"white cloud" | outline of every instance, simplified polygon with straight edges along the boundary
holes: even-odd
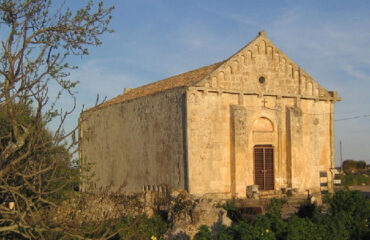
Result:
[[[122,93],[125,87],[133,87],[135,83],[134,79],[119,72],[115,71],[108,67],[111,61],[116,61],[113,59],[108,60],[104,59],[97,60],[91,60],[86,62],[82,65],[76,71],[72,72],[71,77],[72,79],[80,82],[77,89],[81,94],[89,96],[95,96],[98,94],[102,96],[106,96],[110,98]]]
[[[348,64],[343,64],[343,70],[349,75],[354,77],[355,78],[366,80],[370,80],[370,75],[367,74],[362,71],[355,68],[355,66]]]
[[[325,18],[325,13],[316,13],[317,18],[306,18],[306,9],[289,9],[275,20],[268,32],[268,33],[278,44],[284,52],[299,64],[303,66],[308,73],[311,73],[316,80],[329,89],[339,91],[339,96],[343,96],[343,101],[336,104],[336,119],[370,113],[370,95],[369,91],[370,87],[370,71],[369,67],[370,59],[370,47],[370,32],[368,31],[370,19],[369,15],[362,15],[357,18],[348,18],[345,16],[339,15],[335,17]],[[345,144],[345,148],[343,154],[344,159],[349,158],[366,160],[370,163],[370,154],[368,148],[368,144],[370,141],[370,131],[369,124],[370,118],[365,118],[361,119],[336,122],[336,127],[337,163],[339,159],[339,150],[338,143],[341,139]]]
[[[74,90],[76,98],[76,108],[72,114],[67,119],[64,124],[64,128],[68,131],[73,129],[77,124],[77,120],[84,104],[84,109],[94,106],[98,94],[101,102],[106,96],[108,100],[122,93],[125,87],[135,87],[135,79],[113,70],[109,66],[113,64],[113,62],[120,60],[116,59],[100,59],[98,60],[90,60],[83,63],[80,66],[77,70],[71,72],[70,79],[73,81],[78,81],[80,82]],[[70,111],[73,107],[74,103],[73,99],[65,92],[57,104],[57,108]],[[49,86],[51,99],[56,96],[57,92],[60,88],[56,83],[51,83]],[[56,129],[59,123],[59,119],[55,119],[50,125],[50,129]]]

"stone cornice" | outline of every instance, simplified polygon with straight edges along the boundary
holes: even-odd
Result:
[[[296,98],[313,100],[318,101],[332,101],[334,102],[343,100],[339,97],[337,97],[336,92],[329,92],[332,93],[332,97],[320,96],[299,95],[289,94],[282,95],[278,94],[270,93],[261,93],[251,92],[240,90],[234,90],[218,88],[204,87],[188,87],[189,92],[190,91],[194,91],[211,92],[220,94],[224,93],[233,94],[252,95],[256,95],[260,97],[267,96],[272,96],[278,98]]]

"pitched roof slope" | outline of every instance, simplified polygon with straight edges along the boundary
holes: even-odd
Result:
[[[93,110],[105,107],[114,104],[124,102],[135,99],[141,97],[157,93],[174,88],[179,87],[187,86],[192,84],[198,82],[207,76],[226,61],[220,61],[222,62],[215,63],[211,65],[200,68],[187,72],[167,78],[162,80],[135,88],[112,99],[99,105],[89,109],[87,111]]]

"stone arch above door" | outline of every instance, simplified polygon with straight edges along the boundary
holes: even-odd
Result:
[[[271,120],[265,117],[261,117],[257,119],[256,119],[253,124],[253,140],[255,144],[272,143],[274,138],[274,125]]]
[[[274,131],[274,127],[272,123],[268,118],[265,117],[261,117],[256,120],[255,121],[253,125],[253,132],[272,132]]]

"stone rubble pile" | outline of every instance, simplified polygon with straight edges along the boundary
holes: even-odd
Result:
[[[232,222],[227,216],[227,211],[221,207],[225,202],[222,200],[203,198],[197,198],[189,194],[183,190],[176,190],[171,192],[170,199],[170,204],[168,217],[171,227],[166,234],[166,239],[192,239],[198,231],[200,226],[205,225],[209,226],[212,230],[216,231],[222,225],[230,226]]]

